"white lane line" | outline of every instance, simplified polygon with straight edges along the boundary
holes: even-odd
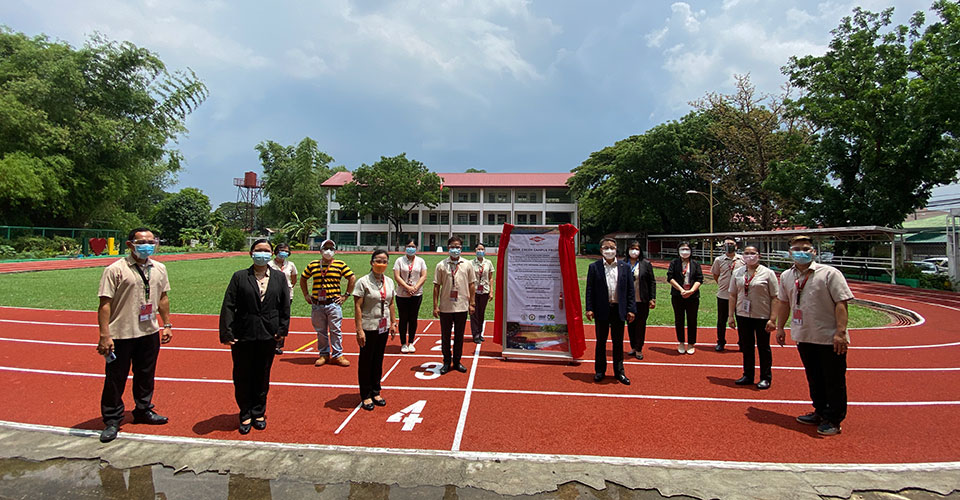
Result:
[[[627,399],[694,401],[730,403],[810,404],[810,400],[785,400],[738,398],[702,397],[636,394],[589,393],[554,391],[540,391],[509,389],[489,389],[469,388],[473,393],[509,394],[543,396],[558,396]],[[960,401],[943,400],[945,401],[882,401],[848,402],[848,406],[887,406],[891,407],[934,406],[949,406],[960,405]],[[93,378],[103,378],[104,374],[21,368],[0,366],[0,371]],[[290,387],[345,389],[357,389],[355,384],[327,384],[271,381],[271,385]],[[455,387],[391,386],[383,386],[384,389],[403,391],[464,392],[468,389]],[[195,383],[233,384],[233,380],[165,377],[156,377],[157,381]]]
[[[210,447],[214,446],[231,447],[243,446],[260,449],[303,451],[316,451],[455,458],[474,461],[529,461],[539,463],[583,463],[621,465],[641,467],[650,466],[677,468],[755,470],[802,472],[932,472],[955,471],[960,469],[960,462],[903,463],[899,464],[840,463],[792,463],[703,460],[681,460],[627,457],[610,457],[591,455],[561,455],[501,452],[454,452],[442,450],[370,447],[260,441],[226,440],[194,437],[154,435],[123,432],[118,439],[149,443],[186,444]],[[4,421],[0,421],[0,427],[19,430],[47,432],[60,435],[96,438],[100,435],[99,431]]]
[[[425,328],[422,330],[421,334],[425,334],[428,329],[434,324],[434,321],[429,321]]]
[[[956,311],[960,311],[960,308],[953,307],[945,305],[932,302],[927,302],[919,300],[915,300],[902,297],[898,297],[886,295],[878,294],[870,294],[877,297],[888,298],[905,301],[918,303],[931,306],[939,307]]]
[[[381,383],[386,380],[386,379],[393,371],[398,365],[399,364],[401,360],[397,359],[393,366],[387,372],[381,379]]]
[[[459,451],[462,440],[463,431],[468,413],[475,380],[475,376],[478,368],[478,358],[480,350],[480,344],[475,344],[475,349],[467,385],[465,391],[451,451]]]
[[[361,408],[362,400],[352,411],[349,415],[340,425],[333,434],[338,435],[352,419],[355,415]]]
[[[741,364],[678,363],[673,362],[624,361],[625,365],[654,367],[659,366],[701,368],[723,368],[738,369],[743,368]],[[847,371],[908,372],[941,372],[960,371],[960,367],[848,367]],[[0,337],[0,342],[10,342],[75,347],[95,348],[98,344],[92,343],[82,343],[10,338]],[[220,352],[229,353],[230,349],[222,348],[184,347],[165,345],[160,348],[166,350],[208,352]],[[437,359],[435,354],[411,354],[385,354],[385,357]],[[312,355],[313,348],[309,348],[303,351],[286,351],[283,356],[306,355]],[[779,370],[803,370],[803,366],[773,366],[772,369]],[[501,360],[500,356],[476,356],[480,360]],[[925,346],[919,347],[944,347],[960,345],[960,341],[956,343]],[[359,353],[345,352],[344,356],[358,356]],[[585,362],[589,360],[580,360]]]

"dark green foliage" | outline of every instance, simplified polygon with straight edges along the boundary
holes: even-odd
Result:
[[[211,206],[208,197],[196,188],[185,188],[177,193],[170,194],[157,205],[151,219],[157,229],[159,237],[166,243],[179,242],[181,234],[184,229],[201,229],[209,223]]]
[[[242,230],[235,228],[226,228],[221,231],[217,245],[220,250],[229,251],[242,251],[246,245],[247,235]]]

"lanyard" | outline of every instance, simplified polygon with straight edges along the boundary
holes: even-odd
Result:
[[[150,300],[150,288],[149,279],[148,275],[150,274],[150,270],[152,266],[147,268],[147,275],[145,275],[138,264],[135,264],[135,267],[139,274],[142,279],[144,286],[145,298],[146,302]]]
[[[407,257],[409,263],[407,280],[410,281],[412,278],[412,273],[415,263],[415,259],[411,259]]]
[[[796,303],[797,307],[799,307],[801,295],[804,288],[809,278],[813,273],[811,269],[809,273],[805,273],[803,283],[800,282],[799,277],[796,278],[795,282],[796,290],[797,288]]]
[[[733,271],[735,267],[736,263],[736,259],[732,259],[730,264],[729,265],[729,271]]]
[[[685,277],[687,275],[690,267],[690,262],[688,262],[682,269],[682,273]]]
[[[744,289],[745,295],[749,295],[749,286],[751,281],[756,277],[756,272],[758,271],[754,271],[754,275],[749,277],[747,276],[748,272],[745,272],[744,277]]]
[[[451,287],[453,291],[457,291],[457,286],[456,277],[459,267],[459,266],[462,261],[461,259],[458,259],[454,267],[452,272],[451,279],[452,284]]]
[[[385,316],[384,315],[385,309],[385,305],[387,296],[385,284],[385,278],[381,278],[381,280],[378,288],[379,288],[381,299],[380,303],[381,317]]]
[[[635,274],[639,265],[640,261],[638,259],[637,263],[631,266],[631,272]]]

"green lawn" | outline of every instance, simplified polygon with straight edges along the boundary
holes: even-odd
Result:
[[[0,305],[55,309],[95,310],[98,304],[97,291],[102,268],[31,272],[0,275]],[[169,262],[167,266],[171,282],[171,308],[174,313],[194,313],[217,314],[229,279],[233,272],[251,264],[248,256],[190,261]],[[673,316],[669,295],[669,285],[658,282],[658,305],[651,311],[648,325],[673,325]],[[881,312],[858,306],[850,306],[850,328],[882,326],[890,322],[889,316]],[[716,321],[716,284],[709,282],[702,287],[698,324],[705,327],[714,326]],[[432,278],[434,266],[444,257],[437,255],[424,255],[430,274],[424,289],[424,300],[420,316],[426,318],[432,315]],[[339,256],[359,275],[369,272],[369,255],[344,254]],[[293,316],[309,316],[309,308],[297,287],[292,309]],[[593,259],[581,258],[577,260],[582,302],[584,294],[587,268]],[[300,271],[317,255],[294,255],[292,259]],[[353,317],[353,302],[348,300],[343,308],[345,317]],[[492,302],[486,310],[486,318],[493,320],[494,308]],[[662,281],[666,273],[665,269],[655,269],[658,279]],[[391,255],[391,268],[393,262],[397,255]]]

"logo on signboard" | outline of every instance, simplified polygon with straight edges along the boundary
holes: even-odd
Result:
[[[532,321],[536,319],[536,315],[532,314],[529,314],[528,317],[529,320]]]
[[[544,241],[547,239],[541,236],[534,236],[530,238],[530,241],[537,243]]]

